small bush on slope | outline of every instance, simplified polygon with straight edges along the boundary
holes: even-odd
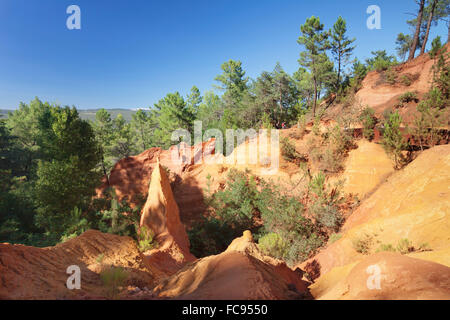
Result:
[[[318,135],[310,135],[306,143],[307,143],[308,153],[312,161],[317,164],[318,168],[323,172],[332,174],[341,171],[343,168],[343,164],[348,151],[354,147],[353,137],[340,125],[336,125],[320,136]]]
[[[377,121],[376,117],[375,116],[375,112],[372,108],[368,107],[364,108],[360,115],[359,120],[362,122],[363,126],[363,137],[370,141],[374,138],[375,133],[374,131]]]
[[[159,245],[154,241],[154,234],[152,230],[145,226],[142,226],[137,233],[137,239],[138,247],[140,252],[144,252],[155,248]]]
[[[414,101],[418,101],[417,93],[415,92],[408,92],[410,91],[406,92],[399,97],[399,102],[403,104],[406,103],[408,103]]]
[[[281,144],[281,152],[283,156],[286,161],[290,161],[296,163],[298,163],[302,161],[305,161],[304,157],[296,151],[295,146],[288,138],[284,137],[285,138],[282,138],[280,142]]]
[[[364,234],[364,236],[353,240],[353,247],[357,252],[362,254],[367,255],[370,253],[371,248],[373,244],[373,237],[367,234]]]
[[[398,169],[402,168],[406,163],[406,159],[402,152],[409,146],[402,134],[400,127],[402,120],[398,112],[389,114],[388,120],[385,121],[384,126],[382,145],[387,155],[393,159],[395,168]]]
[[[259,239],[258,245],[261,251],[265,254],[273,257],[278,259],[282,259],[286,256],[287,252],[287,244],[281,236],[276,233],[268,233]]]
[[[123,268],[111,266],[100,273],[100,277],[103,283],[106,288],[106,294],[108,298],[112,299],[116,299],[118,295],[120,288],[125,282],[128,277],[128,274]]]

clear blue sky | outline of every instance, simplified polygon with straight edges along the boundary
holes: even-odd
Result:
[[[346,19],[350,35],[357,38],[357,48],[355,54],[361,59],[367,58],[372,50],[385,49],[394,54],[396,34],[409,31],[405,21],[416,8],[414,0],[313,0],[203,0],[199,1],[105,0],[0,0],[0,108],[16,108],[21,101],[29,103],[36,95],[42,100],[63,105],[74,105],[80,108],[145,108],[151,106],[167,93],[178,91],[185,95],[194,84],[203,92],[212,89],[215,76],[220,73],[220,65],[231,58],[241,60],[247,75],[255,79],[262,70],[272,70],[278,60],[289,74],[297,70],[300,47],[296,42],[300,32],[299,26],[311,15],[318,15],[329,29],[340,14]],[[382,30],[369,30],[366,26],[366,8],[372,4],[380,5],[382,12]],[[81,9],[82,30],[71,30],[66,29],[66,7],[76,3]],[[437,33],[447,38],[447,27],[442,23],[431,35],[432,40]]]

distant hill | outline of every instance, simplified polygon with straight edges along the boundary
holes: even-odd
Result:
[[[107,111],[111,114],[111,118],[114,119],[116,118],[118,114],[122,114],[122,115],[127,122],[131,121],[132,117],[132,115],[138,110],[128,109],[107,109]],[[96,112],[100,109],[95,109],[83,110],[79,109],[78,111],[82,119],[94,121],[95,120],[95,116]],[[12,111],[14,110],[1,110],[0,108],[0,118],[7,118],[8,116],[8,112]]]
[[[111,118],[114,119],[116,118],[118,114],[122,114],[122,115],[127,122],[130,122],[132,118],[132,115],[136,113],[137,110],[127,109],[105,109],[111,114]],[[96,112],[100,109],[91,109],[87,110],[78,110],[81,118],[87,120],[95,121],[95,116]]]

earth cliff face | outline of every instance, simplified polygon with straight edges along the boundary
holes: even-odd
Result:
[[[129,276],[127,281],[128,285],[141,286],[148,286],[156,279],[148,270],[144,262],[144,257],[139,253],[134,240],[128,237],[122,237],[90,230],[78,237],[67,241],[54,247],[42,248],[37,248],[20,245],[0,244],[0,299],[103,299],[106,295],[99,274],[103,267],[98,261],[99,256],[103,255],[102,264],[115,266],[123,268]],[[70,275],[66,272],[68,267],[74,265],[80,267],[81,273],[81,290],[69,290],[66,285],[67,280]]]
[[[178,205],[175,201],[171,188],[169,180],[165,171],[161,166],[158,159],[156,166],[153,170],[147,200],[142,211],[140,225],[149,228],[154,234],[155,240],[158,244],[158,248],[145,253],[146,261],[149,265],[158,265],[158,269],[162,269],[168,273],[174,272],[187,262],[195,260],[195,257],[189,252],[189,240],[184,227],[180,221]]]
[[[434,147],[424,152],[414,161],[401,171],[395,173],[369,197],[362,204],[349,218],[343,227],[342,238],[325,248],[313,258],[303,263],[299,266],[307,271],[312,268],[320,276],[316,281],[315,285],[316,291],[312,290],[314,297],[339,298],[328,291],[334,292],[333,287],[342,279],[348,276],[355,264],[365,259],[367,255],[371,255],[381,248],[391,245],[395,249],[404,238],[408,240],[406,255],[412,257],[435,262],[443,265],[439,269],[442,274],[443,288],[450,289],[446,277],[450,276],[450,215],[450,145]],[[403,297],[407,299],[415,296],[418,300],[422,298],[420,292],[415,290],[412,281],[409,294]],[[401,259],[402,268],[406,270],[410,261],[411,273],[415,269],[416,260]],[[357,251],[358,243],[367,244],[367,252],[362,253]]]

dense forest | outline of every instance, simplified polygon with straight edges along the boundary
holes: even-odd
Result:
[[[430,29],[440,21],[449,19],[450,4],[448,0],[420,0],[418,5],[416,18],[407,22],[411,29],[411,34],[399,34],[397,38],[397,57],[383,50],[373,51],[371,57],[362,61],[353,55],[358,40],[349,36],[345,19],[341,17],[328,29],[318,17],[312,16],[300,27],[299,44],[299,68],[294,74],[287,74],[279,63],[270,71],[264,71],[255,79],[248,78],[240,61],[228,60],[221,65],[221,73],[215,78],[217,93],[213,90],[203,93],[194,85],[187,96],[182,96],[179,92],[169,93],[149,109],[137,111],[129,122],[119,115],[113,119],[106,109],[97,111],[95,121],[82,120],[76,107],[52,105],[37,98],[28,104],[22,103],[4,119],[0,119],[0,242],[19,243],[36,246],[54,245],[92,228],[118,234],[136,236],[136,222],[141,208],[131,209],[126,201],[118,203],[113,189],[106,192],[103,198],[94,198],[96,188],[119,159],[138,154],[151,147],[169,148],[175,142],[171,141],[171,133],[179,127],[191,131],[195,120],[203,121],[203,130],[217,128],[223,131],[228,128],[280,128],[284,123],[287,127],[319,119],[326,110],[322,101],[333,99],[335,103],[344,103],[358,91],[367,73],[374,70],[390,74],[392,68],[406,58],[413,59],[418,52],[425,54],[427,43],[431,43],[430,55],[436,60],[435,83],[427,99],[421,102],[415,128],[416,134],[426,136],[430,133],[423,128],[436,127],[442,109],[447,107],[450,98],[449,79],[450,66],[444,62],[448,53],[441,49],[445,41],[440,37],[429,40]],[[283,239],[300,238],[307,233],[308,243],[287,249],[275,255],[286,257],[294,261],[299,259],[299,251],[303,257],[323,242],[323,232],[317,232],[312,222],[302,217],[301,230],[278,230],[280,223],[287,227],[301,204],[280,194],[273,186],[266,185],[258,197],[253,196],[256,190],[246,179],[252,177],[231,176],[229,192],[208,199],[211,206],[223,207],[223,203],[229,201],[238,204],[240,200],[233,197],[233,188],[240,186],[241,196],[256,201],[251,205],[263,211],[271,207],[270,203],[275,203],[288,215],[278,216],[266,211],[266,224],[261,234],[271,246]],[[236,213],[223,212],[224,219],[211,221],[190,231],[198,240],[190,240],[198,254],[214,253],[243,229],[255,229],[248,218],[228,223],[226,218]],[[384,117],[384,145],[387,153],[392,154],[396,167],[402,167],[402,152],[406,147],[399,133],[399,113],[392,112]],[[311,180],[311,188],[324,197],[310,209],[324,215],[321,226],[331,230],[326,237],[339,227],[340,220],[335,213],[336,200],[323,193],[324,178],[320,175]],[[223,241],[214,249],[201,247],[205,226],[222,230]],[[370,138],[374,123],[373,112],[368,108],[359,116],[365,127],[365,135]],[[238,206],[235,211],[246,211]],[[126,216],[122,212],[133,213]]]

